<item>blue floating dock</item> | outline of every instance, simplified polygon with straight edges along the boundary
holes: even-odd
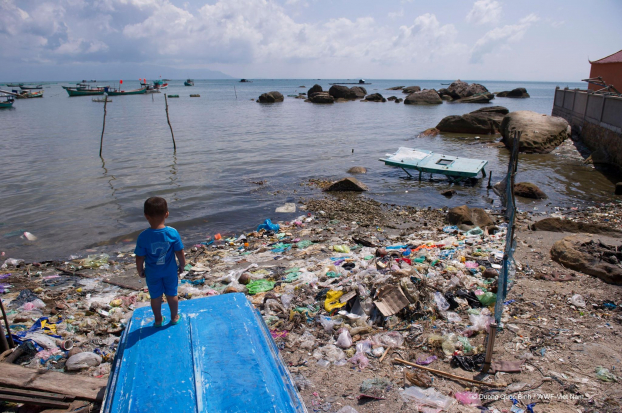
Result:
[[[474,178],[481,172],[484,177],[486,176],[485,167],[489,161],[477,159],[464,158],[448,155],[439,154],[426,150],[401,147],[393,154],[387,154],[387,157],[379,159],[386,164],[384,165],[399,167],[409,175],[408,169],[416,170],[420,172],[420,178],[423,172],[434,174],[440,174],[445,175],[454,180],[458,180],[466,178]]]
[[[158,328],[154,327],[154,317],[150,307],[143,307],[135,310],[119,344],[102,409],[105,413],[218,412],[307,412],[265,323],[244,294],[236,293],[183,301],[179,303],[182,320],[176,325],[168,325]],[[168,305],[163,304],[163,314],[170,320]]]

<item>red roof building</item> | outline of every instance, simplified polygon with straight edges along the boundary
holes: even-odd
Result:
[[[622,91],[622,49],[620,51],[598,60],[594,61],[590,61],[591,65],[590,78],[602,77],[602,78],[607,85],[613,85],[617,90]],[[590,84],[588,88],[592,90],[598,90],[602,88],[596,85]]]

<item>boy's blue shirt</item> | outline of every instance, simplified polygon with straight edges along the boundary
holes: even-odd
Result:
[[[138,256],[145,257],[145,275],[150,278],[161,278],[173,274],[177,275],[177,265],[174,252],[182,250],[184,247],[178,232],[174,228],[168,227],[160,229],[148,229],[142,232],[138,237],[134,253]]]

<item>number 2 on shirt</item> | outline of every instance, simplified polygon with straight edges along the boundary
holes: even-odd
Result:
[[[170,244],[169,242],[155,242],[151,244],[151,253],[155,255],[159,254],[158,259],[156,265],[164,265],[167,252],[169,248]],[[157,252],[160,251],[159,253]]]

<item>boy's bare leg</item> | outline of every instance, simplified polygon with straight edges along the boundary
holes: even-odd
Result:
[[[151,307],[155,317],[155,323],[158,324],[162,323],[162,316],[161,312],[162,298],[160,297],[156,299],[151,298]]]
[[[177,321],[179,317],[178,312],[178,297],[176,296],[166,296],[167,302],[168,302],[171,314],[171,319],[172,323]]]

